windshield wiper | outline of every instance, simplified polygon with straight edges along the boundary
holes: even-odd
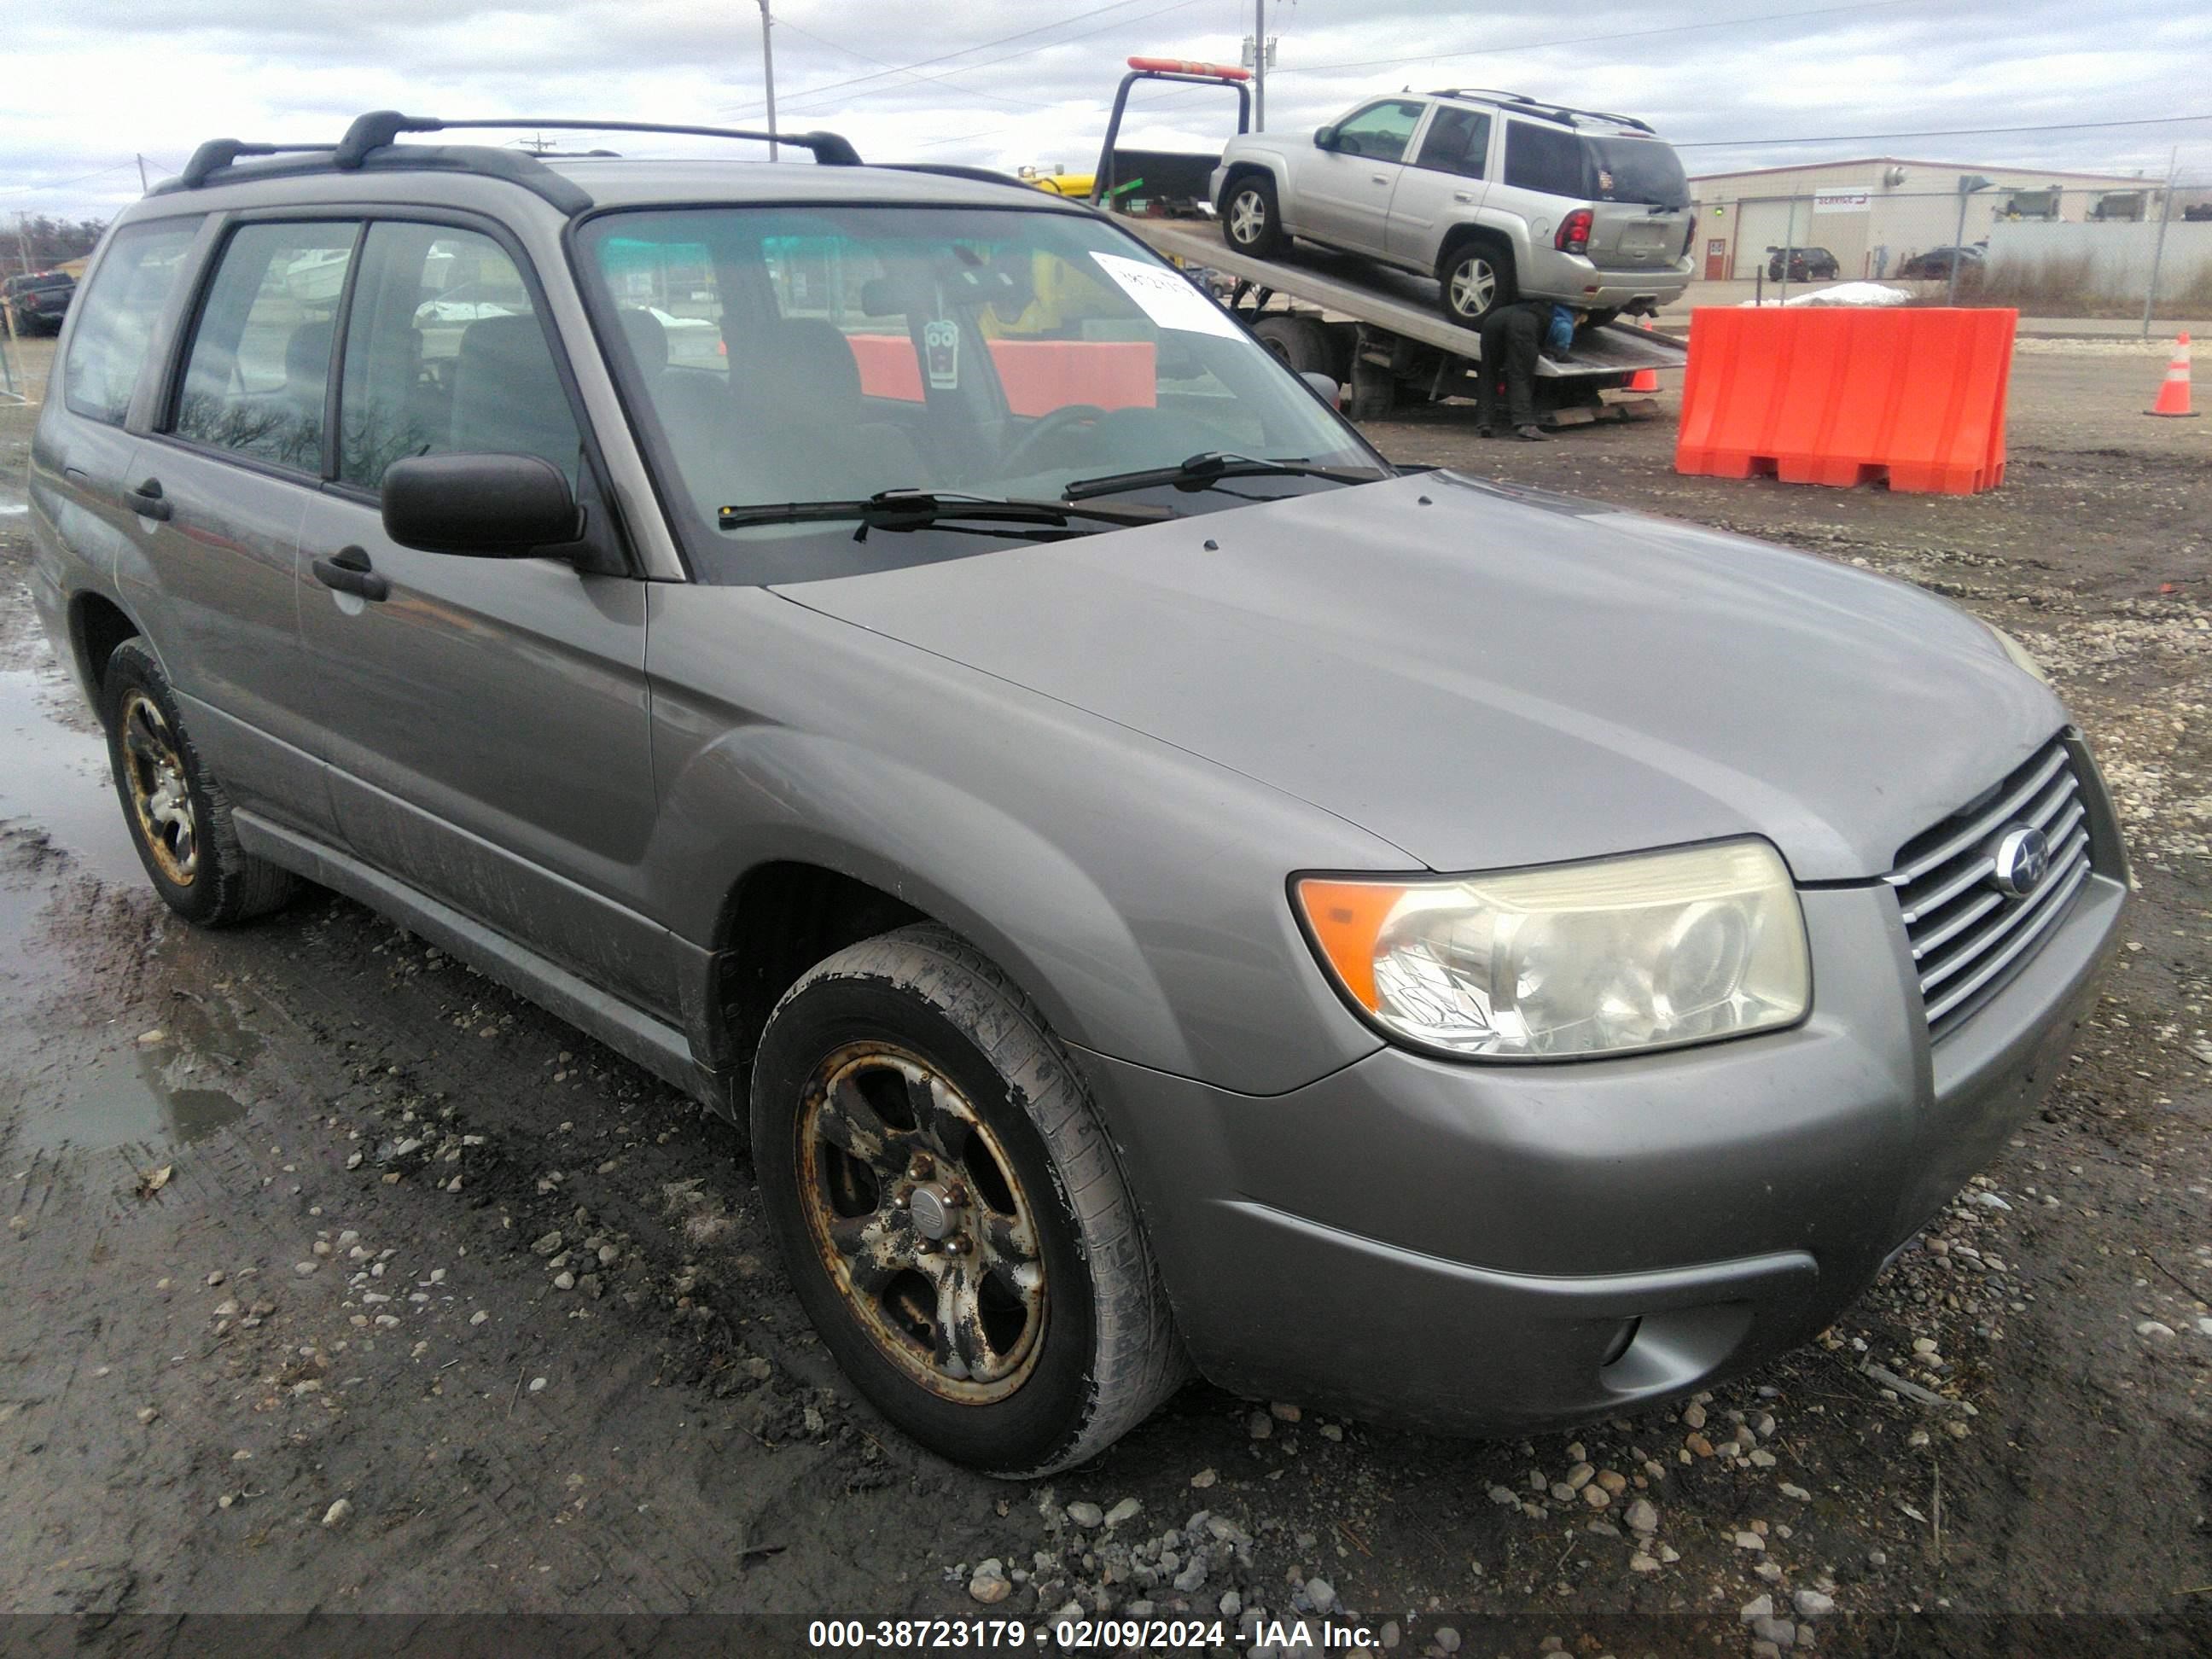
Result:
[[[724,531],[775,524],[858,520],[862,536],[870,529],[904,532],[948,523],[957,530],[962,523],[1004,523],[1066,529],[1072,520],[1090,520],[1121,527],[1154,524],[1176,516],[1170,508],[1142,507],[1109,508],[1079,507],[1068,501],[1030,500],[902,488],[880,491],[867,498],[719,507],[716,525]]]
[[[1188,491],[1209,488],[1218,480],[1245,477],[1279,476],[1317,477],[1346,483],[1367,483],[1386,475],[1370,468],[1342,468],[1311,465],[1304,458],[1265,459],[1225,452],[1205,452],[1188,457],[1179,465],[1073,481],[1063,492],[1063,499],[1071,502],[1116,492],[1171,485]]]

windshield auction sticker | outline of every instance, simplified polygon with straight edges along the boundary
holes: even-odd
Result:
[[[1090,256],[1160,327],[1237,337],[1240,331],[1233,321],[1185,277],[1169,269],[1132,258],[1093,251]]]

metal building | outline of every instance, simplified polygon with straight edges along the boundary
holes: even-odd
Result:
[[[1691,179],[1692,200],[1698,205],[1697,276],[1706,280],[1750,279],[1770,262],[1770,250],[1784,246],[1826,248],[1835,255],[1843,280],[1891,275],[1912,255],[1960,240],[1970,245],[1988,238],[1996,222],[2013,220],[2085,221],[2158,216],[2162,182],[2134,176],[1884,157],[1868,158],[1703,175]],[[1965,198],[1965,234],[1959,238],[1962,178],[1988,181]]]

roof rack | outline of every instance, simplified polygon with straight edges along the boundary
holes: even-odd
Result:
[[[1638,118],[1613,112],[1583,109],[1548,102],[1522,94],[1492,89],[1446,88],[1428,94],[1436,97],[1484,98],[1492,100],[1511,110],[1540,116],[1572,126],[1579,118],[1611,123],[1656,137],[1656,131],[1648,123]]]
[[[270,144],[224,138],[199,144],[178,177],[154,186],[151,195],[195,190],[219,183],[241,158],[293,158],[252,169],[250,177],[260,178],[332,170],[408,168],[470,173],[507,179],[531,191],[556,207],[572,215],[590,208],[592,198],[578,184],[526,153],[486,145],[398,146],[400,134],[489,128],[635,132],[732,138],[790,145],[809,150],[820,165],[859,166],[862,160],[848,139],[831,132],[770,133],[751,130],[618,121],[518,118],[453,120],[377,110],[357,117],[336,144]]]
[[[379,111],[356,117],[334,154],[334,164],[342,168],[358,167],[369,149],[393,143],[399,134],[489,128],[635,132],[729,138],[788,145],[809,150],[820,165],[861,166],[861,159],[850,143],[841,135],[825,131],[781,133],[747,129],[565,118],[506,118],[453,120],[406,116],[394,111]]]

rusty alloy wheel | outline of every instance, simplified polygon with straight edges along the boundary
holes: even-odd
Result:
[[[1006,1149],[957,1085],[910,1051],[880,1041],[849,1044],[827,1055],[807,1081],[796,1126],[799,1197],[811,1238],[845,1303],[880,1352],[933,1395],[962,1404],[987,1405],[1009,1397],[1026,1382],[1040,1355],[1048,1308],[1045,1272],[1034,1213]]]
[[[161,710],[145,691],[134,687],[126,695],[121,711],[127,791],[141,838],[164,874],[176,887],[191,887],[198,871],[199,838],[196,811],[178,744]]]

